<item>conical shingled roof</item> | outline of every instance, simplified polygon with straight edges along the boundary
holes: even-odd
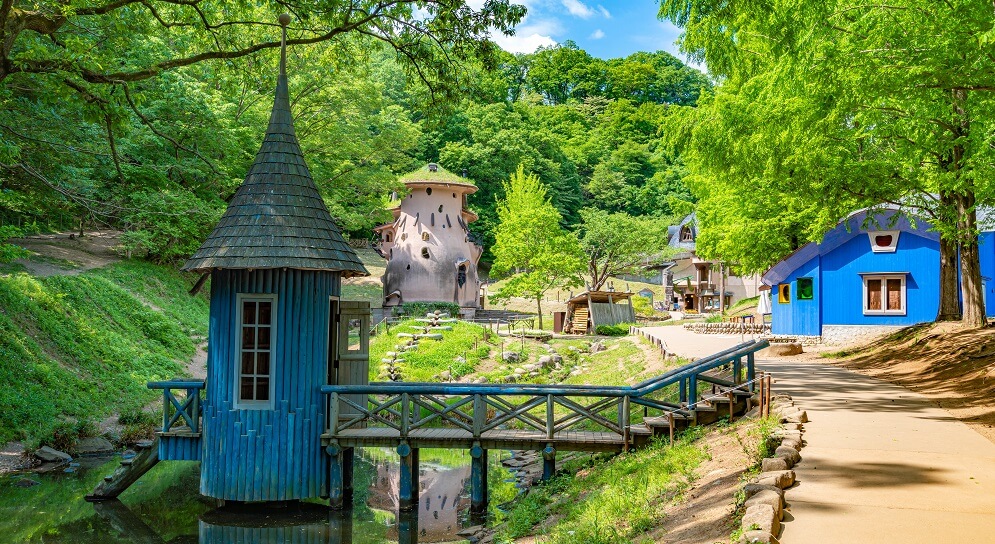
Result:
[[[266,134],[255,160],[213,232],[182,268],[194,271],[208,271],[212,269],[259,269],[288,268],[310,270],[341,271],[344,277],[370,275],[356,253],[347,243],[331,216],[310,174],[297,139],[291,112],[283,48],[274,104]]]

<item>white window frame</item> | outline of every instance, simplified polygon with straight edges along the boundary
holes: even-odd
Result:
[[[252,410],[263,410],[272,409],[274,405],[275,381],[275,373],[278,320],[278,295],[270,293],[239,293],[236,297],[236,319],[235,323],[237,327],[235,349],[233,396],[233,405],[235,409]],[[252,400],[241,400],[240,396],[241,390],[241,365],[242,351],[243,307],[245,301],[254,301],[258,302],[267,301],[271,302],[270,331],[270,349],[269,400],[264,401]]]
[[[862,306],[864,315],[875,316],[902,316],[907,315],[907,287],[906,274],[868,274],[862,276]],[[892,279],[899,279],[901,282],[901,309],[897,310],[887,310],[887,281]],[[881,280],[882,310],[872,310],[868,308],[868,284],[869,280]]]
[[[897,251],[897,247],[901,231],[895,230],[891,231],[867,231],[872,253],[893,253]],[[878,246],[876,243],[876,236],[892,236],[892,243],[888,246]]]

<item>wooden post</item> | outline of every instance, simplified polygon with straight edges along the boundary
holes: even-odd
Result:
[[[400,424],[400,437],[403,439],[407,439],[409,430],[410,416],[410,412],[409,393],[402,393]]]
[[[629,448],[631,432],[630,419],[631,404],[630,403],[630,395],[623,396],[622,409],[622,419],[619,423],[622,425],[623,435],[623,452],[627,452]]]
[[[673,412],[668,412],[669,430],[669,436],[670,444],[672,447],[674,443],[675,431],[675,420]]]
[[[342,462],[342,449],[335,440],[324,449],[329,457],[329,507],[336,510],[342,509],[345,503],[344,498],[344,478]]]
[[[348,507],[352,503],[353,495],[353,491],[355,448],[345,448],[340,455],[342,459],[342,466],[343,492],[342,494],[344,506]]]
[[[683,403],[687,402],[687,384],[686,379],[682,378],[679,382],[679,402]]]
[[[470,449],[471,461],[471,513],[478,514],[486,512],[488,499],[487,484],[488,460],[487,450],[483,449],[477,441]]]
[[[691,374],[688,379],[688,406],[692,409],[696,408],[697,400],[697,375]]]
[[[587,293],[588,312],[590,323],[590,328],[588,334],[591,334],[592,331],[596,333],[596,329],[597,325],[594,314],[593,309],[593,305],[592,300],[590,294],[590,290]]]
[[[406,442],[402,442],[397,448],[397,452],[400,456],[399,471],[399,479],[398,504],[401,511],[409,511],[417,507],[418,499],[418,470],[419,472],[417,449],[412,447]]]
[[[727,393],[728,398],[729,402],[729,420],[731,424],[734,420],[735,397],[733,391],[730,389]]]
[[[552,440],[554,435],[554,423],[555,419],[554,414],[554,406],[553,395],[547,395],[546,418],[546,432],[548,440]]]
[[[543,468],[542,481],[549,481],[555,474],[555,464],[556,450],[551,442],[542,450],[543,461]]]
[[[738,384],[742,383],[741,369],[742,361],[742,357],[737,357],[733,362],[733,383]]]
[[[419,531],[418,520],[418,514],[417,509],[410,511],[400,511],[398,517],[398,544],[418,544],[418,535]]]
[[[486,422],[486,400],[483,394],[475,394],[473,404],[473,415],[472,430],[474,438],[479,439],[481,435]]]
[[[330,394],[330,401],[329,418],[327,423],[329,434],[333,437],[337,436],[339,417],[339,400],[337,391]]]
[[[754,381],[755,377],[755,361],[754,352],[747,353],[747,379],[750,383],[750,388],[751,392],[755,390],[756,385]]]

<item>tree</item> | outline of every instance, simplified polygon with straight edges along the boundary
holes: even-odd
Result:
[[[504,185],[505,198],[498,202],[497,213],[499,220],[495,235],[496,241],[493,251],[495,258],[491,273],[496,276],[510,275],[506,282],[491,298],[495,300],[506,300],[511,297],[522,297],[536,301],[540,328],[542,328],[542,298],[549,289],[562,286],[569,287],[582,285],[580,274],[584,268],[580,245],[575,235],[563,230],[560,225],[561,216],[547,196],[547,189],[534,174],[526,174],[522,165],[517,170]]]
[[[587,260],[587,273],[590,278],[590,289],[599,290],[609,277],[625,273],[636,272],[638,268],[652,262],[662,260],[667,245],[666,226],[669,222],[655,218],[634,217],[624,213],[609,213],[602,210],[587,208],[580,211],[583,222],[579,225],[581,246]]]
[[[990,3],[962,1],[897,0],[886,5],[842,0],[826,2],[791,1],[773,10],[761,4],[720,2],[712,0],[666,0],[659,14],[686,28],[681,47],[709,65],[709,72],[726,80],[704,112],[691,116],[696,124],[687,132],[686,151],[702,143],[716,154],[697,149],[684,156],[693,172],[692,187],[710,187],[697,195],[704,201],[717,194],[728,203],[725,220],[710,222],[702,216],[703,237],[729,237],[727,223],[758,218],[753,229],[767,225],[797,239],[782,238],[782,242],[752,245],[758,251],[781,244],[785,250],[820,236],[838,217],[858,207],[890,203],[901,204],[927,220],[941,236],[941,318],[950,317],[957,304],[957,254],[962,277],[963,322],[971,327],[985,324],[977,235],[976,206],[992,199],[995,70]],[[789,230],[782,220],[792,208],[804,211]],[[731,180],[733,191],[717,186]],[[770,252],[773,259],[785,254]]]

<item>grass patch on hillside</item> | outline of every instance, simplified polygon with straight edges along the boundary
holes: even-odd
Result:
[[[37,278],[24,273],[0,275],[0,384],[0,443],[25,439],[31,444],[60,442],[53,445],[69,447],[75,435],[92,433],[95,423],[111,414],[136,410],[157,396],[145,387],[148,381],[178,377],[196,348],[193,336],[206,336],[208,305],[206,297],[189,297],[190,278],[172,269],[137,261],[127,261],[74,276]]]
[[[453,380],[472,373],[480,361],[488,356],[498,337],[491,334],[489,340],[483,340],[488,332],[486,328],[472,323],[459,322],[452,323],[453,331],[439,331],[444,335],[442,340],[425,339],[420,341],[417,349],[405,352],[398,356],[405,361],[399,364],[404,381],[409,382],[433,381],[433,377],[446,370],[451,371]],[[382,333],[371,340],[370,353],[371,381],[376,379],[382,359],[386,357],[387,352],[398,351],[398,346],[402,345],[409,339],[396,337],[398,333],[418,333],[413,326],[421,324],[414,320],[406,320],[390,328],[389,332]],[[457,362],[457,357],[465,358],[465,362]]]
[[[662,519],[666,505],[682,494],[695,479],[694,471],[709,455],[697,442],[704,431],[693,428],[672,446],[658,441],[645,448],[595,463],[588,467],[567,467],[568,474],[559,476],[548,483],[530,490],[508,514],[507,522],[498,533],[498,541],[505,542],[531,534],[543,535],[543,542],[552,544],[581,542],[592,544],[627,542],[650,529]]]

